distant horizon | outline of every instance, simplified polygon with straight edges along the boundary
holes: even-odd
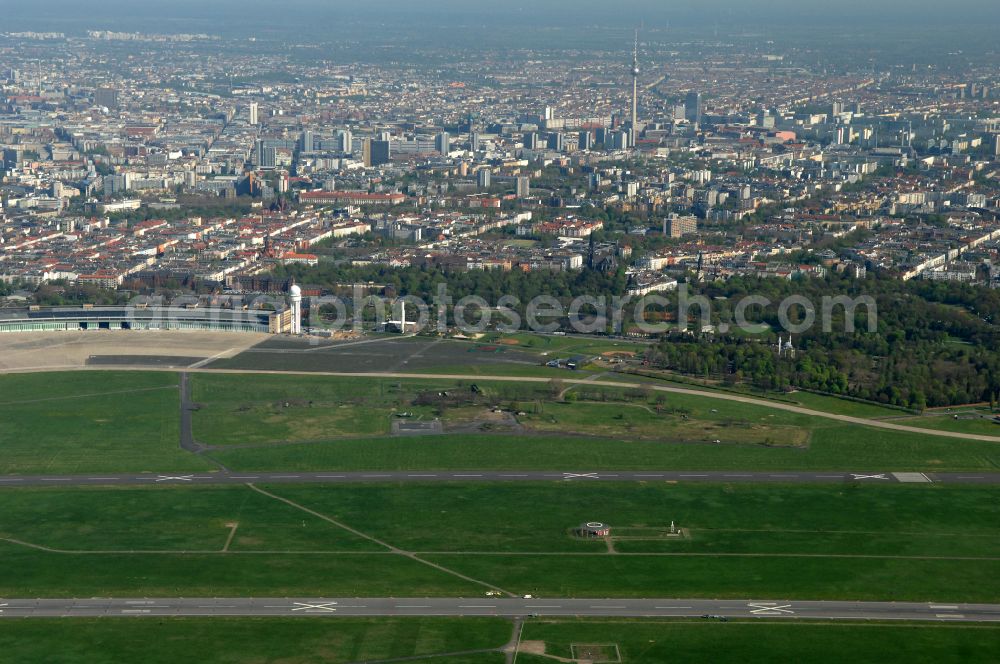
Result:
[[[839,3],[748,0],[677,0],[667,3],[655,0],[623,0],[610,9],[606,3],[595,0],[548,0],[481,6],[458,0],[423,0],[419,2],[388,0],[362,5],[341,0],[287,0],[280,5],[256,0],[188,0],[133,2],[110,0],[94,5],[58,0],[40,3],[23,0],[7,0],[3,31],[121,29],[166,33],[190,30],[223,33],[265,31],[300,28],[305,35],[326,32],[335,37],[337,23],[369,23],[376,26],[430,24],[443,27],[476,26],[571,27],[604,26],[623,29],[644,25],[657,31],[671,26],[681,29],[718,29],[725,32],[771,26],[824,29],[844,27],[861,29],[876,25],[937,29],[943,27],[974,27],[978,30],[1000,27],[1000,4],[976,0],[957,0],[944,4],[930,0],[893,0],[874,3],[857,0],[843,0]],[[299,23],[304,16],[311,20]]]

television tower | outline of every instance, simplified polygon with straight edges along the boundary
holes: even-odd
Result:
[[[635,35],[632,66],[632,95],[631,118],[631,125],[633,148],[638,136],[637,106],[638,84],[638,78],[640,71],[638,61],[638,30],[636,30]]]

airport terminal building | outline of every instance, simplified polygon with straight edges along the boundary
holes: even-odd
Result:
[[[282,334],[292,332],[292,310],[288,308],[278,311],[189,307],[95,306],[77,307],[29,308],[0,310],[0,332],[107,330],[191,330]]]

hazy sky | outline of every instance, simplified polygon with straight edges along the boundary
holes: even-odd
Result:
[[[303,25],[316,28],[316,21],[330,21],[332,30],[336,22],[345,20],[395,23],[405,19],[448,24],[537,22],[553,25],[632,25],[644,22],[652,25],[702,26],[736,26],[743,23],[828,26],[872,23],[922,25],[1000,23],[1000,3],[995,0],[699,0],[553,0],[482,2],[471,0],[100,0],[90,3],[71,0],[0,0],[5,16],[0,29],[23,29],[26,21],[92,25],[110,21],[150,20],[149,31],[158,27],[156,21],[215,23],[221,28],[262,24],[292,25],[297,18],[312,19]],[[158,26],[164,31],[169,23]]]

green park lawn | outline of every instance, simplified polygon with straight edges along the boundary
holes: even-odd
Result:
[[[501,648],[510,639],[510,623],[502,619],[459,618],[357,618],[339,617],[333,620],[274,618],[245,618],[95,619],[25,620],[0,622],[0,651],[7,662],[58,662],[62,664],[112,664],[141,661],[151,664],[186,662],[205,662],[243,664],[274,662],[301,664],[321,661],[333,664]],[[447,664],[502,664],[503,656],[497,652],[420,660]]]
[[[571,658],[573,644],[617,644],[623,664],[698,663],[810,662],[820,664],[849,661],[859,664],[880,664],[887,662],[983,664],[994,661],[1000,646],[1000,630],[997,626],[894,623],[834,624],[827,623],[755,621],[722,623],[703,620],[542,620],[526,622],[521,641],[545,641],[545,654]],[[518,654],[518,664],[540,664],[555,661],[546,657]]]
[[[1000,425],[991,418],[985,419],[981,418],[971,419],[962,418],[956,419],[951,415],[933,415],[908,418],[897,420],[898,423],[922,428],[951,431],[966,433],[1000,436]]]
[[[914,470],[918,471],[977,470],[1000,468],[1000,444],[889,431],[751,405],[696,396],[568,384],[562,381],[524,384],[495,381],[361,379],[289,375],[192,374],[192,397],[201,407],[194,414],[194,432],[200,442],[217,446],[256,445],[260,447],[214,450],[210,456],[237,470],[517,469],[619,469]],[[209,461],[179,449],[179,408],[176,373],[90,371],[0,376],[0,474],[193,471],[211,468]],[[405,410],[421,417],[434,417],[433,408],[411,405],[415,394],[443,390],[468,391],[473,382],[504,406],[523,410],[523,434],[468,433],[423,437],[388,437],[391,414]],[[811,407],[828,406],[872,416],[896,411],[814,395],[794,394]],[[992,423],[959,421],[943,416],[897,420],[931,428],[958,425],[997,428]],[[442,414],[446,422],[462,412],[447,406]],[[567,404],[551,400],[565,389]]]
[[[385,437],[214,451],[211,455],[234,470],[462,470],[469,469],[564,470],[568,468],[592,470],[860,470],[924,471],[993,470],[1000,466],[1000,444],[933,437],[823,421],[813,428],[808,448],[738,444],[691,444],[652,440],[619,440],[573,436],[557,433],[536,436],[480,433],[409,437]]]
[[[546,596],[747,597],[937,601],[998,601],[1000,592],[1000,505],[995,488],[960,486],[601,484],[559,483],[512,484],[300,485],[267,486],[270,492],[381,541],[475,579],[518,593]],[[398,554],[322,518],[241,486],[213,487],[100,489],[28,489],[0,492],[0,553],[5,560],[0,596],[475,596],[484,592],[484,587]],[[572,538],[570,529],[589,520],[602,520],[624,535],[650,537],[617,541],[611,553],[604,542]],[[689,537],[667,542],[659,535],[674,521]]]
[[[204,470],[210,465],[179,448],[179,399],[177,374],[150,372],[87,371],[77,372],[0,375],[0,474],[22,474]]]

